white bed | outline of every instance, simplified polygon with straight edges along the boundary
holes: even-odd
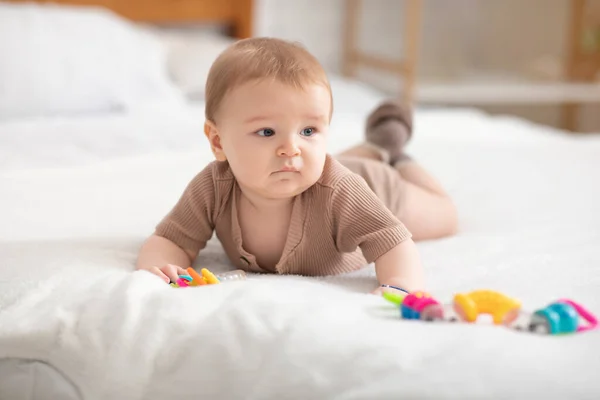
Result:
[[[200,288],[172,289],[146,272],[132,272],[138,247],[178,197],[187,181],[212,158],[202,134],[202,102],[111,114],[22,118],[0,122],[0,399],[61,398],[69,399],[268,398],[372,398],[563,398],[596,399],[600,394],[599,330],[565,337],[540,336],[487,325],[437,324],[399,320],[397,310],[380,298],[367,294],[376,283],[370,265],[353,274],[318,279],[293,276],[250,276],[247,281]],[[449,239],[419,243],[426,270],[429,291],[440,300],[449,301],[453,293],[482,288],[496,289],[522,300],[525,309],[534,310],[562,297],[573,298],[600,315],[600,155],[600,136],[575,137],[517,119],[493,117],[469,109],[452,110],[418,110],[411,154],[439,177],[455,199],[460,213],[460,234]],[[366,114],[383,96],[362,85],[332,77],[336,108],[330,146],[333,153],[360,141]],[[213,240],[196,264],[220,272],[231,268],[217,242]]]

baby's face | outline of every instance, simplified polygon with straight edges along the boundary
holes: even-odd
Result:
[[[275,199],[287,198],[300,194],[314,184],[322,175],[326,154],[326,136],[328,132],[331,106],[330,94],[327,88],[319,84],[308,85],[302,90],[280,82],[263,80],[249,82],[234,89],[226,95],[218,111],[216,128],[224,154],[241,188],[264,198]]]

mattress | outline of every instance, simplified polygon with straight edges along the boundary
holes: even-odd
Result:
[[[85,399],[251,398],[337,398],[342,399],[437,398],[598,398],[600,360],[595,351],[600,344],[600,331],[564,336],[545,336],[493,326],[485,319],[475,324],[427,323],[400,319],[396,308],[379,297],[368,294],[376,284],[372,265],[346,275],[316,278],[251,274],[246,281],[199,288],[173,289],[146,272],[132,271],[137,251],[158,220],[170,209],[191,177],[212,158],[201,132],[201,103],[149,117],[142,115],[14,122],[10,127],[0,125],[0,155],[0,355],[2,376],[14,376],[24,365],[38,368],[39,383]],[[411,154],[442,181],[460,209],[460,231],[455,237],[418,243],[425,267],[428,291],[440,301],[449,302],[453,294],[478,289],[495,289],[520,300],[526,310],[536,310],[559,298],[573,298],[600,315],[600,209],[600,138],[594,135],[578,137],[509,117],[492,117],[470,109],[417,110],[415,135],[409,149]],[[366,114],[382,97],[360,87],[339,82],[330,149],[333,153],[360,141]],[[217,241],[213,239],[194,265],[219,272],[231,269]],[[34,384],[5,386],[13,399]],[[53,137],[67,131],[72,132],[53,143]]]

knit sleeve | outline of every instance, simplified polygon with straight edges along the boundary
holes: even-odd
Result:
[[[363,178],[355,174],[351,174],[340,180],[334,189],[332,196],[332,207],[331,212],[333,233],[337,247],[340,252],[353,252],[359,246],[367,262],[371,263],[411,236],[410,232],[384,204],[369,187]]]
[[[178,202],[156,227],[155,234],[171,241],[183,249],[190,251],[196,254],[205,247],[207,242],[213,235],[214,226],[213,216],[216,205],[215,194],[215,186],[211,164],[202,171],[188,184]]]

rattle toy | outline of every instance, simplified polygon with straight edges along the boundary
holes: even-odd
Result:
[[[170,286],[179,288],[186,287],[208,285],[218,284],[225,281],[246,280],[246,275],[243,270],[237,270],[215,275],[212,272],[205,268],[201,269],[200,274],[190,267],[186,269],[188,275],[179,275],[176,282],[170,282]]]
[[[406,295],[384,292],[383,297],[400,308],[401,317],[405,319],[414,319],[426,321],[448,321],[452,322],[461,321],[472,323],[476,321],[479,315],[484,314],[491,315],[494,325],[503,325],[512,329],[552,335],[573,333],[596,329],[598,325],[596,317],[576,302],[566,299],[560,299],[532,313],[522,311],[520,302],[501,293],[489,290],[478,290],[468,293],[460,293],[455,295],[451,304],[442,304],[425,292],[417,292]],[[588,324],[581,324],[582,320]]]
[[[560,299],[533,313],[533,314],[517,310],[514,314],[508,315],[504,323],[508,327],[518,330],[527,330],[538,333],[557,334],[562,334],[582,332],[589,330],[596,329],[598,325],[596,317],[583,307],[574,301],[567,299]],[[580,325],[579,322],[580,317],[587,322],[587,325]]]
[[[454,297],[454,307],[461,317],[468,322],[475,322],[480,314],[487,314],[492,316],[494,324],[501,324],[505,319],[508,314],[520,309],[521,305],[520,302],[500,293],[487,290],[479,290],[464,294],[456,294]]]

